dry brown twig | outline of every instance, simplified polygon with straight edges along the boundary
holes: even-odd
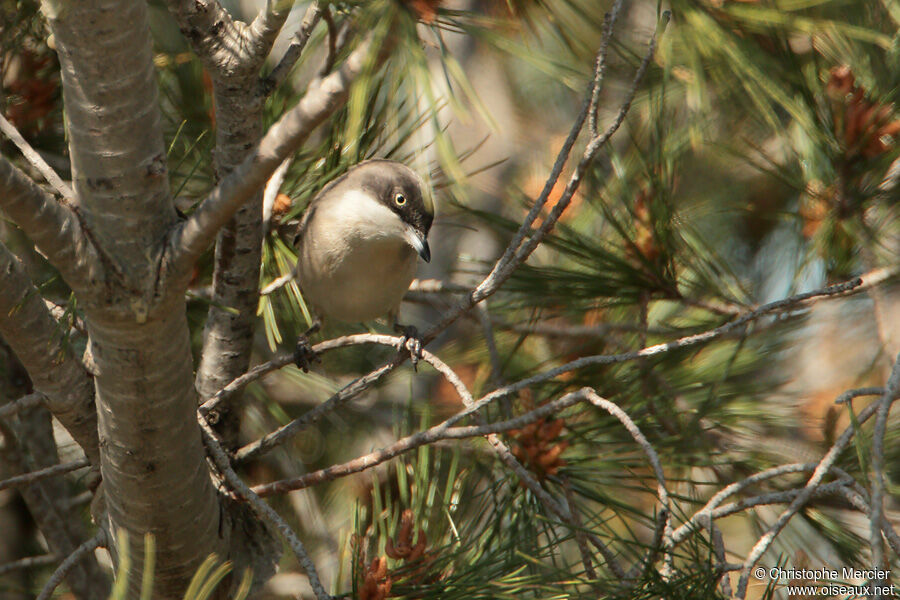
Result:
[[[99,547],[106,547],[107,541],[105,530],[100,529],[94,537],[80,545],[68,556],[63,561],[51,576],[42,589],[36,600],[49,600],[55,590],[63,580],[71,569],[80,561],[83,556],[93,551]]]
[[[819,488],[823,479],[856,432],[856,428],[851,423],[844,431],[817,465],[815,470],[805,486],[788,507],[752,548],[744,562],[736,593],[740,599],[746,596],[751,570],[791,518],[803,507]],[[897,388],[900,384],[900,357],[899,355],[892,376],[882,398],[888,398],[888,405],[897,397]],[[877,412],[881,412],[885,402],[872,403],[859,413],[857,420],[860,425]],[[870,513],[870,523],[873,529],[878,526],[878,537],[880,541],[883,520]],[[879,510],[877,506],[873,504],[873,510]]]
[[[14,143],[19,149],[22,154],[28,161],[44,178],[54,189],[61,196],[66,199],[71,199],[75,197],[70,185],[63,181],[61,178],[53,169],[27,141],[15,127],[0,112],[0,131]]]
[[[278,513],[266,503],[246,485],[233,469],[228,456],[217,440],[214,432],[202,416],[198,416],[204,443],[217,467],[227,483],[239,497],[248,502],[260,518],[269,523],[285,538],[301,565],[318,600],[332,600],[330,596],[322,585],[315,566],[297,535]]]
[[[0,481],[0,490],[30,484],[40,480],[68,473],[91,465],[87,458],[79,459],[55,465],[13,477]]]
[[[58,557],[51,554],[45,555],[28,557],[0,565],[0,576],[14,571],[47,566],[55,563],[59,561]]]
[[[477,401],[475,410],[498,398],[510,395],[530,386],[589,365],[616,364],[670,352],[712,341],[763,317],[788,311],[821,298],[836,297],[864,290],[887,279],[892,273],[879,271],[868,274],[850,281],[790,297],[763,305],[722,326],[700,333],[682,337],[672,341],[647,347],[636,351],[610,355],[595,355],[581,358],[523,380],[497,389]],[[401,356],[347,385],[313,410],[239,450],[236,457],[238,461],[248,460],[265,452],[284,442],[303,428],[365,390],[388,374],[404,360]],[[255,367],[229,384],[200,407],[201,414],[208,414],[223,400],[269,373],[292,363],[293,359],[289,353]],[[358,334],[331,339],[312,346],[315,353],[323,353],[337,348],[368,343],[380,343],[391,336],[377,336],[370,334]]]

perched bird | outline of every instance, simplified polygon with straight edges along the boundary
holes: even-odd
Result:
[[[397,325],[397,316],[400,303],[415,275],[418,257],[430,262],[430,250],[427,239],[434,215],[434,207],[430,191],[422,180],[412,169],[396,161],[376,159],[360,163],[324,187],[311,201],[304,214],[294,241],[298,258],[295,274],[304,297],[317,319],[308,334],[316,330],[323,320],[333,319],[348,322],[358,322],[388,316],[408,340],[417,338],[414,328]],[[299,342],[295,357],[299,367],[306,368],[311,357],[305,336]],[[414,347],[411,352],[415,361],[416,353]]]

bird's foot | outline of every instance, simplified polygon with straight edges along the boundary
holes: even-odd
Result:
[[[305,373],[308,373],[313,362],[321,362],[319,355],[313,348],[308,337],[317,332],[320,327],[320,323],[316,322],[301,336],[297,340],[293,356],[295,365]]]
[[[423,357],[423,344],[419,333],[416,327],[411,325],[405,326],[395,322],[394,327],[395,331],[402,334],[401,353],[405,350],[409,352],[411,363],[416,372],[418,361]]]

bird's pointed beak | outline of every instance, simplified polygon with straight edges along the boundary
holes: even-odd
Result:
[[[406,231],[406,238],[409,243],[415,250],[422,259],[426,262],[430,262],[431,254],[430,248],[426,238],[411,226],[407,226]]]

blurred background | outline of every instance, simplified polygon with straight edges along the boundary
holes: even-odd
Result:
[[[900,80],[900,4],[892,0],[637,0],[623,4],[610,45],[598,119],[601,131],[615,119],[664,10],[672,17],[622,127],[598,157],[554,232],[495,296],[443,333],[429,348],[453,367],[475,396],[583,356],[625,352],[716,327],[761,304],[868,273],[885,273],[885,283],[860,295],[826,300],[755,323],[705,345],[638,361],[577,369],[486,409],[490,421],[523,412],[586,385],[626,410],[660,455],[680,523],[724,486],[774,465],[819,460],[868,400],[837,407],[833,400],[846,389],[882,385],[900,349],[900,230],[897,97]],[[307,203],[325,183],[366,157],[390,157],[416,168],[435,188],[439,213],[430,237],[433,255],[401,309],[401,320],[425,330],[487,273],[541,190],[582,103],[611,3],[598,0],[404,0],[419,25],[391,33],[400,42],[386,67],[356,85],[346,108],[320,128],[288,165],[267,209],[261,287],[255,363],[287,350],[308,326],[308,314],[296,283],[281,285],[293,264],[290,235]],[[698,532],[677,548],[670,577],[648,574],[628,591],[600,564],[594,578],[586,573],[573,536],[495,457],[481,438],[426,447],[361,474],[271,499],[307,542],[328,590],[365,596],[365,581],[383,556],[393,595],[411,598],[727,598],[719,587],[710,532]],[[652,542],[657,484],[632,436],[610,415],[579,405],[550,420],[505,436],[513,451],[554,495],[567,496],[586,528],[598,534],[627,566],[639,560]],[[425,364],[415,372],[407,366],[280,448],[244,466],[244,477],[254,484],[295,476],[354,458],[442,420],[463,408],[452,387]],[[162,2],[151,4],[172,188],[186,214],[214,186],[211,84]],[[35,1],[0,0],[2,112],[59,172],[69,179],[58,67]],[[312,373],[282,368],[244,391],[241,441],[248,443],[316,406],[350,381],[393,358],[392,349],[365,346],[330,352]],[[867,518],[838,497],[816,498],[792,520],[760,562],[767,566],[870,567]],[[43,294],[62,308],[60,332],[79,348],[78,305],[58,276],[12,224],[0,220],[0,239],[24,260]],[[0,490],[0,563],[47,552],[16,491]],[[719,521],[729,562],[738,563],[787,505],[768,503]],[[267,126],[298,99],[323,62],[328,31],[320,24],[292,75],[266,103]],[[199,265],[190,292],[190,315],[197,351],[209,302],[212,259]],[[338,31],[364,31],[377,25],[378,4],[331,3]],[[31,598],[49,572],[36,569],[0,575],[0,599]],[[897,524],[898,428],[892,416],[886,445],[887,517]],[[265,598],[297,597],[306,581],[288,555],[267,588]],[[20,397],[29,384],[10,353],[0,347],[0,402]],[[870,423],[837,464],[867,487]],[[83,481],[71,478],[73,519],[88,520]],[[272,54],[279,58],[307,8],[297,4]],[[803,473],[745,490],[748,496],[803,485]],[[322,339],[349,332],[390,330],[388,323],[326,327]],[[403,540],[425,544],[416,562],[386,551]],[[766,580],[751,582],[750,598],[783,597],[781,588]],[[251,20],[258,3],[224,2],[235,15]],[[577,159],[572,158],[544,212],[558,200]],[[19,157],[10,141],[1,141],[4,155]]]

